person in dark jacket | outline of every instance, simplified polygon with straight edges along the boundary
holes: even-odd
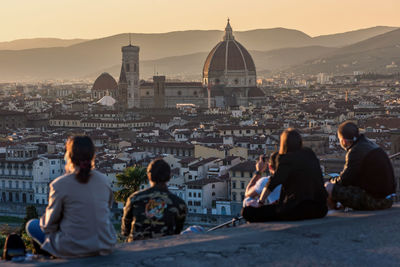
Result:
[[[325,216],[328,210],[326,202],[327,200],[327,192],[325,191],[322,174],[319,162],[314,152],[309,148],[303,147],[301,135],[294,129],[289,128],[282,133],[280,143],[280,148],[277,169],[264,188],[259,200],[259,207],[243,207],[242,214],[245,219],[250,222],[259,222],[283,220],[300,220],[317,218],[321,218]],[[269,205],[264,205],[264,201],[268,196],[280,183],[282,185],[280,197],[278,201]],[[256,165],[257,171],[265,169],[260,160]]]
[[[123,236],[128,236],[127,242],[136,240],[149,239],[169,235],[179,234],[183,228],[187,212],[187,208],[185,202],[177,196],[172,193],[168,190],[167,183],[170,178],[170,166],[162,159],[155,159],[148,165],[147,172],[151,187],[134,193],[129,197],[124,208],[124,214],[122,220],[121,232]]]
[[[383,149],[362,134],[359,134],[358,126],[350,121],[346,121],[339,126],[338,131],[338,137],[342,148],[346,150],[346,162],[343,170],[338,177],[325,184],[327,190],[329,194],[328,203],[330,208],[336,208],[336,205],[339,201],[343,206],[352,208],[358,210],[376,210],[390,208],[393,203],[391,198],[394,193],[396,188],[393,168],[390,159]]]

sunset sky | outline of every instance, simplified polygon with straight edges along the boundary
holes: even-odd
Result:
[[[198,29],[204,30],[213,29],[223,30],[226,23],[226,18],[230,16],[233,29],[238,31],[252,29],[282,27],[300,30],[312,36],[341,32],[380,25],[389,26],[400,26],[400,0],[247,0],[146,0],[1,0],[0,13],[0,41],[8,41],[22,38],[45,37],[72,38],[97,38],[125,32],[148,33]]]

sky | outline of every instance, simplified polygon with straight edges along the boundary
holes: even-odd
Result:
[[[215,29],[223,30],[228,16],[234,31],[240,31],[252,29],[282,27],[300,30],[312,36],[342,32],[381,25],[386,26],[400,26],[400,0],[200,0],[52,0],[0,0],[0,41],[9,41],[22,38],[53,37],[69,39],[76,38],[90,39],[103,37],[125,32],[144,33],[154,33],[196,29],[205,30]]]

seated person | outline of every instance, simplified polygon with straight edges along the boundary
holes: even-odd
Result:
[[[396,188],[393,168],[390,160],[384,150],[361,134],[359,134],[359,128],[353,123],[348,121],[341,124],[338,129],[338,137],[342,148],[346,150],[346,162],[344,168],[339,177],[333,179],[325,184],[329,196],[328,201],[329,208],[335,208],[339,201],[343,206],[358,210],[376,210],[390,208],[393,203],[391,195],[395,193]]]
[[[282,133],[280,139],[280,149],[278,159],[277,170],[270,178],[263,190],[259,200],[259,207],[243,207],[242,214],[245,219],[250,222],[261,222],[283,220],[300,220],[317,218],[321,218],[325,216],[327,212],[327,194],[325,190],[319,161],[313,151],[308,148],[303,148],[301,135],[294,129],[289,128]],[[280,196],[278,201],[268,205],[264,205],[264,201],[275,188],[281,184],[282,186]]]
[[[278,152],[275,152],[270,155],[269,162],[265,162],[263,156],[260,156],[260,158],[256,165],[256,172],[252,179],[247,186],[245,195],[246,197],[243,202],[243,207],[248,206],[258,207],[258,201],[263,189],[268,182],[271,176],[263,177],[261,179],[261,174],[268,168],[271,175],[275,174],[277,155],[278,157]],[[273,203],[279,199],[281,189],[281,185],[278,185],[271,194],[267,197],[268,203]]]
[[[128,236],[127,242],[135,240],[147,239],[169,235],[179,234],[183,228],[187,212],[187,208],[185,202],[177,196],[173,194],[168,190],[167,183],[170,179],[170,166],[162,159],[155,159],[148,165],[147,174],[151,187],[134,193],[128,199],[124,208],[124,214],[122,220],[121,232],[123,236]]]
[[[76,136],[67,140],[66,147],[66,174],[56,179],[50,184],[49,201],[45,213],[40,220],[36,219],[30,220],[26,226],[26,232],[36,242],[41,245],[41,249],[56,257],[67,258],[109,254],[116,243],[116,236],[114,227],[110,220],[113,201],[113,194],[107,177],[96,170],[92,170],[94,166],[95,148],[91,139],[87,136]]]

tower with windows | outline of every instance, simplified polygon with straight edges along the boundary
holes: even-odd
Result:
[[[121,50],[122,50],[122,63],[127,85],[127,107],[129,108],[140,107],[139,72],[139,52],[140,48],[137,46],[133,46],[130,44],[127,46],[123,46]]]

